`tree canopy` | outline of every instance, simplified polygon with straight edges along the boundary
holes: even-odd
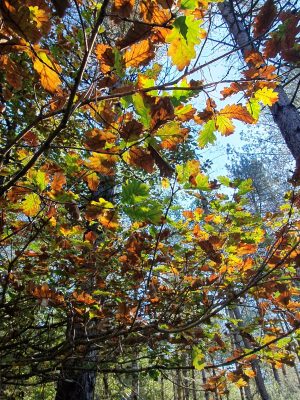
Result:
[[[249,125],[257,124],[262,108],[270,106],[276,123],[282,126],[281,111],[285,105],[297,116],[298,110],[290,103],[284,104],[282,89],[299,64],[299,11],[289,2],[268,0],[263,3],[238,2],[237,15],[245,15],[249,37],[243,45],[236,36],[229,50],[221,37],[213,37],[223,15],[233,37],[236,29],[227,9],[235,3],[216,0],[72,0],[3,0],[0,4],[1,19],[0,36],[1,187],[0,252],[0,382],[4,387],[66,381],[84,372],[115,373],[178,369],[215,370],[205,389],[224,394],[230,381],[240,388],[256,375],[252,361],[261,360],[279,368],[284,364],[293,365],[298,344],[300,321],[299,304],[299,216],[300,198],[298,193],[300,145],[286,129],[282,133],[297,162],[291,188],[276,211],[259,214],[248,210],[249,193],[253,189],[251,179],[210,178],[201,158],[201,151],[219,137],[234,134],[236,121]],[[245,66],[219,80],[210,69],[242,50]],[[203,57],[211,39],[226,50]],[[145,357],[140,367],[131,367],[133,348]],[[183,366],[180,355],[188,348],[193,350],[192,364]],[[231,336],[237,331],[246,338],[240,347],[233,346]],[[236,306],[245,306],[250,310],[242,325]]]

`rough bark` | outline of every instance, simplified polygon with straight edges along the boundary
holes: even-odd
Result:
[[[282,86],[278,85],[277,90],[279,97],[279,101],[270,107],[273,118],[279,129],[292,155],[296,161],[296,166],[297,170],[300,169],[300,114],[295,106],[291,103],[289,98]],[[226,1],[218,5],[222,17],[228,26],[230,32],[236,45],[240,48],[243,55],[248,51],[256,50],[255,43],[248,33],[247,28],[235,12],[233,5],[233,2]]]

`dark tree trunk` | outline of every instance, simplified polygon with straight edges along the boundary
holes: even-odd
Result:
[[[92,372],[86,371],[76,374],[73,369],[64,369],[61,374],[62,378],[58,383],[57,388],[55,400],[94,400],[94,391],[96,379],[96,372]]]
[[[160,379],[161,387],[161,400],[165,400],[165,392],[164,394],[165,390],[164,385],[164,379],[162,375],[161,377],[161,381]]]
[[[273,118],[279,129],[291,153],[296,161],[297,168],[300,168],[300,114],[295,106],[290,101],[288,96],[280,84],[276,89],[279,96],[279,101],[270,107]],[[218,7],[224,20],[227,24],[236,46],[241,48],[242,55],[247,51],[255,50],[255,43],[251,37],[249,36],[247,28],[234,9],[232,1],[224,1],[223,3],[219,3]]]

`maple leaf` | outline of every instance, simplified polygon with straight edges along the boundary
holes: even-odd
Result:
[[[61,69],[56,63],[52,62],[45,52],[39,51],[36,56],[34,60],[33,66],[34,68],[40,76],[41,84],[45,89],[51,93],[55,93],[59,89],[61,82],[59,75]]]
[[[278,101],[278,93],[273,90],[273,89],[265,87],[263,87],[263,88],[256,91],[254,95],[255,99],[256,99],[261,102],[265,105],[271,106]]]
[[[125,66],[128,67],[138,67],[142,65],[146,65],[155,56],[154,47],[150,40],[146,39],[132,45],[129,49],[125,51],[124,58]]]
[[[30,216],[28,217],[33,217],[40,211],[40,207],[41,201],[39,196],[35,193],[31,193],[26,195],[24,200],[22,203],[22,209],[25,215]]]

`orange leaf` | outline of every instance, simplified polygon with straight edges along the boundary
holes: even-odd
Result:
[[[51,186],[51,189],[56,192],[57,192],[61,191],[62,187],[66,184],[66,179],[65,175],[61,172],[56,172],[58,173],[55,173]]]
[[[112,6],[112,12],[122,18],[125,18],[130,16],[131,12],[133,9],[135,2],[135,0],[114,0],[114,4]]]
[[[146,39],[132,45],[129,49],[125,51],[124,58],[126,67],[138,67],[146,64],[153,58],[155,54],[153,45],[149,39]]]
[[[51,93],[56,92],[59,88],[61,81],[58,74],[62,71],[58,64],[57,64],[50,59],[44,51],[40,51],[37,53],[37,57],[35,57],[33,66],[35,70],[36,70],[40,77],[41,83],[44,89]]]
[[[111,71],[111,70],[114,65],[115,60],[114,57],[113,49],[111,46],[103,44],[98,44],[95,51],[96,53],[97,59],[99,60],[100,64],[100,69],[103,74],[105,74]]]
[[[94,173],[92,173],[85,177],[85,179],[87,183],[90,190],[94,192],[97,190],[100,182],[100,180],[97,174],[93,172]]]
[[[251,124],[255,122],[255,121],[248,111],[244,106],[238,104],[234,104],[232,105],[228,105],[223,108],[219,113],[221,116],[232,119],[236,119],[246,123],[250,123]]]

